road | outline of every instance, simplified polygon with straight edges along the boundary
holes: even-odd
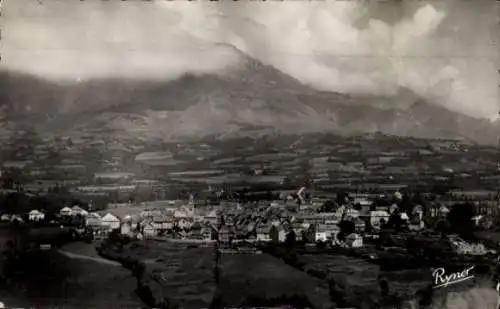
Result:
[[[70,258],[75,259],[82,259],[91,260],[99,263],[111,265],[116,266],[122,266],[121,264],[115,261],[108,260],[103,258],[97,257],[88,256],[69,252],[62,250],[58,250],[58,252]]]

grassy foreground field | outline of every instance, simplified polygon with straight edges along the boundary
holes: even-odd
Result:
[[[5,264],[4,277],[5,281],[0,293],[1,300],[9,308],[38,308],[43,309],[62,308],[66,309],[89,308],[101,309],[110,308],[120,308],[131,309],[146,308],[135,292],[137,285],[134,277],[126,270],[119,266],[111,266],[93,261],[80,259],[72,259],[55,251],[33,251],[16,261]]]
[[[186,244],[150,241],[133,242],[122,245],[106,242],[98,250],[102,256],[119,261],[133,272],[138,280],[140,297],[151,306],[158,308],[189,308],[228,307],[280,305],[291,305],[295,307],[325,308],[335,308],[330,300],[328,284],[315,278],[310,277],[277,259],[267,254],[221,254],[217,265],[215,248],[200,248]]]
[[[218,287],[219,304],[227,307],[254,306],[252,307],[290,305],[298,308],[335,308],[330,300],[328,285],[323,281],[310,277],[275,258],[267,254],[230,254],[220,256],[220,283]]]
[[[151,241],[133,242],[123,245],[104,243],[98,250],[102,256],[121,262],[124,266],[132,271],[138,282],[138,291],[144,302],[151,306],[158,308],[206,308],[210,305],[216,290],[215,277],[213,273],[214,267],[214,261],[211,248],[191,248],[182,244]]]

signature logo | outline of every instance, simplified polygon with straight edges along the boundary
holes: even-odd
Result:
[[[474,278],[474,276],[470,273],[476,266],[472,266],[467,268],[460,272],[456,272],[447,274],[444,268],[438,268],[433,271],[432,275],[434,279],[434,288],[445,287],[451,284],[459,283],[460,282]]]

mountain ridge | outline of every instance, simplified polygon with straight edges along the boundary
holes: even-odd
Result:
[[[20,73],[0,71],[0,103],[5,117],[15,122],[36,122],[38,129],[44,132],[65,132],[69,134],[90,130],[96,133],[111,134],[140,135],[145,138],[152,136],[168,139],[194,138],[215,135],[225,137],[266,134],[270,131],[274,134],[324,132],[351,134],[380,132],[384,134],[430,138],[463,138],[479,143],[496,144],[500,130],[500,123],[466,116],[427,102],[409,89],[402,88],[399,94],[392,96],[359,96],[314,90],[271,66],[266,65],[240,52],[241,61],[239,66],[221,74],[186,74],[170,81],[109,78],[62,84]]]

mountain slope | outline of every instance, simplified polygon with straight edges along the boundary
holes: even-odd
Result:
[[[464,138],[483,143],[496,143],[500,130],[500,122],[493,124],[486,120],[472,118],[425,102],[410,90],[404,89],[397,95],[391,97],[357,96],[316,91],[274,68],[236,51],[241,59],[239,67],[217,75],[186,75],[172,81],[142,80],[98,79],[77,83],[58,84],[33,77],[10,72],[0,72],[0,104],[6,105],[3,110],[8,120],[20,122],[36,123],[40,131],[72,133],[91,130],[94,134],[111,134],[131,136],[173,138],[193,138],[215,135],[223,137],[263,134],[315,132],[334,132],[347,134],[365,132],[381,132],[387,134],[424,137]]]

